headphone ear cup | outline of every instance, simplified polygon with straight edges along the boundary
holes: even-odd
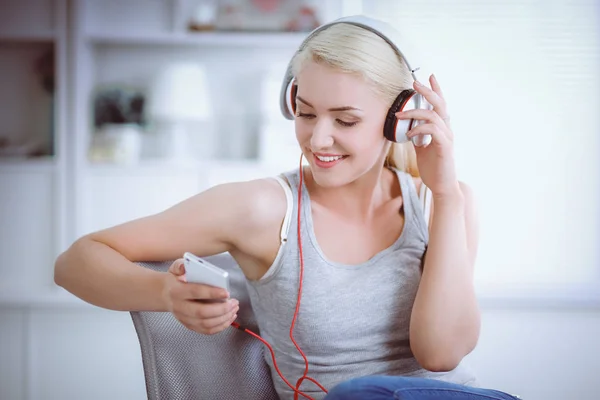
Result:
[[[403,143],[408,141],[406,134],[412,128],[413,120],[398,120],[395,115],[398,111],[407,111],[416,108],[416,104],[414,98],[416,96],[420,96],[417,92],[411,89],[408,89],[401,92],[395,100],[388,111],[384,127],[384,136],[392,142]]]
[[[394,114],[400,111],[407,111],[415,109],[432,109],[431,105],[422,95],[411,89],[406,89],[396,99],[388,111],[384,127],[384,136],[389,140],[398,143],[408,142],[407,134],[410,130],[423,123],[423,121],[412,119],[406,119],[398,120]],[[413,137],[412,141],[415,146],[427,146],[432,140],[431,135],[422,135]]]
[[[298,88],[295,79],[292,79],[288,85],[285,96],[286,102],[286,106],[289,113],[294,117],[296,113],[296,97]]]

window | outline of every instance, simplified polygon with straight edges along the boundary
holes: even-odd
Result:
[[[521,0],[517,1],[418,0],[398,1],[375,0],[363,2],[363,12],[388,21],[399,29],[422,58],[416,61],[406,54],[413,67],[423,64],[435,73],[446,95],[456,137],[455,151],[460,179],[470,184],[476,192],[480,209],[481,237],[476,279],[478,289],[483,295],[516,297],[597,296],[600,287],[600,160],[600,6],[594,0],[552,1]],[[418,79],[426,81],[428,75],[421,74]]]

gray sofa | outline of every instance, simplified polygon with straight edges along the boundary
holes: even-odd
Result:
[[[215,335],[203,335],[187,329],[169,313],[161,312],[130,312],[140,344],[148,399],[153,400],[190,400],[235,399],[264,400],[279,399],[274,389],[269,369],[263,358],[264,345],[260,341],[241,331],[231,328]],[[231,256],[226,253],[206,258],[230,273],[231,296],[239,300],[240,304],[237,321],[259,334],[255,319],[251,309],[243,274]],[[167,271],[172,262],[147,262],[138,264],[149,269]]]

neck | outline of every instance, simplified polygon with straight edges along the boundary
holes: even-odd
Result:
[[[393,197],[390,193],[388,181],[394,172],[380,165],[375,167],[356,180],[346,185],[332,188],[322,187],[316,184],[309,169],[305,170],[304,178],[308,189],[311,195],[311,200],[326,208],[328,210],[346,218],[358,219],[362,221],[370,220],[379,208]]]

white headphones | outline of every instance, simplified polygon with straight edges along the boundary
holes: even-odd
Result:
[[[401,143],[408,141],[406,135],[409,130],[423,122],[416,120],[398,120],[395,116],[395,112],[416,109],[432,109],[431,105],[426,101],[424,97],[411,88],[401,92],[395,100],[388,111],[384,127],[383,134],[388,140]],[[419,68],[414,69],[410,65],[408,60],[397,45],[400,41],[400,33],[386,22],[360,15],[355,16],[343,17],[321,26],[312,31],[301,44],[295,54],[299,53],[316,34],[335,24],[344,23],[351,24],[366,29],[376,34],[386,41],[396,52],[411,72],[413,79],[417,80],[415,73]],[[280,109],[285,118],[291,120],[295,117],[297,86],[292,71],[292,63],[290,59],[280,91]],[[413,143],[418,146],[427,145],[431,140],[430,135],[413,137]]]

